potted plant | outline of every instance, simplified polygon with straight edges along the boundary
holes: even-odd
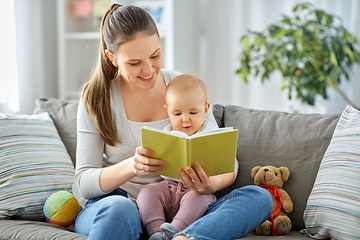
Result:
[[[252,74],[261,77],[262,82],[269,78],[271,73],[279,70],[282,74],[282,79],[281,90],[288,90],[288,98],[292,99],[292,92],[295,91],[296,97],[309,104],[314,105],[316,96],[321,95],[324,99],[328,98],[327,91],[328,87],[333,87],[346,101],[350,105],[355,107],[348,97],[342,92],[338,85],[344,79],[349,80],[349,75],[352,64],[360,62],[360,53],[356,48],[358,41],[356,37],[348,32],[341,24],[341,19],[336,16],[328,14],[321,10],[315,9],[313,5],[309,3],[302,3],[295,6],[293,10],[295,16],[291,17],[284,15],[279,24],[272,24],[263,32],[248,31],[248,34],[242,37],[240,43],[243,47],[240,59],[241,67],[235,72],[241,76],[242,82],[248,82],[248,76]],[[336,19],[340,20],[336,23]]]

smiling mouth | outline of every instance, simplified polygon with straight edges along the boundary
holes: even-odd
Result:
[[[141,78],[147,80],[153,77],[155,73],[154,71],[150,76],[147,77],[143,76],[139,78]]]

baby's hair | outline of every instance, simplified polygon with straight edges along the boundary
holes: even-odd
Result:
[[[193,75],[189,74],[182,74],[172,79],[166,87],[165,93],[165,97],[169,91],[182,94],[183,93],[189,91],[195,90],[199,92],[199,94],[203,94],[205,99],[205,104],[207,101],[207,92],[205,83],[199,78]]]

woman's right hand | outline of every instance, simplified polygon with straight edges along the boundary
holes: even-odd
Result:
[[[151,156],[154,152],[151,150],[140,146],[136,148],[136,152],[133,158],[133,162],[132,166],[133,170],[136,175],[148,175],[154,172],[160,171],[164,170],[163,165],[164,167],[167,163],[166,162],[162,160],[149,157],[150,154]]]

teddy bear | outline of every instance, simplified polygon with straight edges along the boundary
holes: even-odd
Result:
[[[293,209],[293,203],[290,197],[286,191],[282,188],[284,183],[289,179],[290,173],[289,169],[286,167],[262,166],[255,166],[251,172],[251,176],[254,180],[255,185],[262,187],[268,190],[271,194],[273,200],[271,214],[268,220],[267,220],[256,228],[256,235],[265,235],[269,236],[271,234],[275,236],[279,235],[283,235],[289,232],[292,226],[291,221],[288,215]]]

